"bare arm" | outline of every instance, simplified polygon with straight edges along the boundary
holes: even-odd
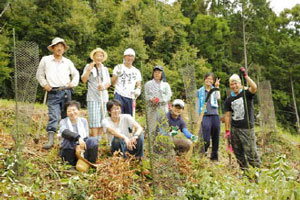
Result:
[[[133,128],[137,131],[134,133],[134,136],[140,136],[143,131],[143,129],[138,122],[135,121],[133,124]]]
[[[245,78],[249,86],[249,91],[253,94],[255,94],[257,90],[257,86],[255,82],[248,76],[245,77]]]
[[[126,136],[121,133],[117,132],[116,130],[110,127],[107,127],[107,132],[118,138],[120,138],[124,140],[127,138],[128,139]]]
[[[111,81],[113,86],[114,85],[115,85],[118,80],[118,76],[114,75],[113,74]]]
[[[86,83],[92,70],[95,63],[93,62],[91,63],[90,64],[85,72],[81,77],[82,82],[85,83]]]

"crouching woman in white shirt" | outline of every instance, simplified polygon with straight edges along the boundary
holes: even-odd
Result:
[[[126,158],[126,152],[131,153],[129,154],[134,155],[138,158],[144,157],[144,141],[143,128],[139,124],[139,123],[135,121],[131,115],[127,114],[121,114],[121,104],[118,100],[112,99],[107,104],[107,109],[109,116],[102,121],[104,132],[108,133],[114,136],[111,142],[111,148],[112,152],[119,151],[122,153],[124,158]],[[130,134],[129,129],[136,130],[133,134]]]
[[[75,166],[77,161],[75,154],[75,149],[77,145],[80,145],[80,149],[84,152],[84,157],[92,163],[96,162],[98,151],[98,140],[94,137],[89,137],[89,130],[87,121],[85,118],[79,117],[80,109],[80,103],[76,101],[71,101],[67,103],[66,102],[65,106],[67,117],[61,120],[60,123],[59,135],[62,137],[61,146],[61,150],[60,154],[63,160],[67,161],[71,165]]]

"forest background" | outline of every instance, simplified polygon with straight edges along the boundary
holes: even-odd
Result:
[[[104,63],[111,72],[115,65],[122,62],[123,50],[129,47],[135,49],[137,57],[133,65],[141,70],[144,81],[151,80],[152,67],[156,65],[164,65],[168,83],[172,86],[173,98],[185,98],[184,84],[180,70],[189,65],[195,67],[197,87],[202,86],[204,73],[212,71],[221,79],[221,88],[223,100],[226,96],[226,90],[229,76],[233,73],[238,73],[239,68],[246,65],[250,76],[257,82],[265,80],[271,81],[275,110],[277,121],[292,132],[296,132],[296,108],[300,109],[300,84],[299,80],[300,76],[300,8],[299,4],[290,9],[286,9],[278,16],[271,10],[269,1],[263,0],[180,0],[171,5],[155,0],[7,0],[0,0],[0,7],[0,99],[14,99],[13,82],[14,78],[13,47],[13,28],[15,29],[17,41],[33,41],[38,44],[40,57],[51,54],[47,48],[53,38],[58,36],[65,39],[70,48],[64,55],[73,61],[80,74],[88,61],[90,51],[97,47],[101,47],[108,52],[108,60]],[[82,83],[76,88],[74,98],[85,105],[86,86]],[[44,94],[40,86],[36,99],[41,102]],[[244,54],[244,43],[247,51],[247,63]],[[292,86],[294,87],[295,103],[292,98]],[[138,100],[138,109],[143,109],[142,103]]]

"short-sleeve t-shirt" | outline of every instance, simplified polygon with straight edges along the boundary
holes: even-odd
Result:
[[[133,98],[132,93],[134,90],[137,82],[141,81],[142,79],[141,74],[139,70],[133,66],[130,68],[126,67],[124,64],[120,64],[114,67],[113,74],[114,76],[118,76],[118,80],[115,86],[115,92],[124,97],[131,98]]]
[[[107,129],[108,127],[113,129],[117,131],[117,132],[122,134],[128,137],[130,137],[130,134],[128,128],[132,129],[135,122],[135,121],[131,115],[127,114],[121,114],[119,124],[115,124],[111,119],[110,117],[103,119],[102,123],[104,130],[105,133],[107,133]]]
[[[90,74],[88,78],[88,82],[87,101],[89,101],[102,102],[100,101],[108,102],[109,96],[108,92],[107,90],[99,91],[98,88],[98,79],[100,79],[102,84],[102,85],[107,84],[111,84],[111,82],[109,74],[107,67],[105,67],[102,63],[102,65],[98,73],[96,67],[94,67]],[[89,66],[89,64],[87,64],[84,69],[83,74],[86,72]],[[102,93],[101,95],[99,94]],[[101,98],[102,95],[102,100]]]
[[[186,125],[181,116],[180,114],[175,120],[172,116],[171,111],[169,111],[166,115],[170,127],[176,127],[176,128],[181,130],[183,133],[183,129],[186,128]]]
[[[237,128],[249,129],[254,127],[253,99],[254,95],[247,89],[248,90],[244,90],[237,95],[228,97],[225,101],[225,112],[231,112],[232,116],[231,119],[231,126]],[[245,109],[246,105],[244,101],[244,92],[245,94],[248,111]],[[248,118],[247,116],[247,111],[248,112]],[[248,119],[249,117],[249,122],[248,124]]]

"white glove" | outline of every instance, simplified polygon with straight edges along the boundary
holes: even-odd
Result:
[[[141,89],[140,88],[136,88],[133,93],[134,93],[135,97],[137,98],[141,93]]]

